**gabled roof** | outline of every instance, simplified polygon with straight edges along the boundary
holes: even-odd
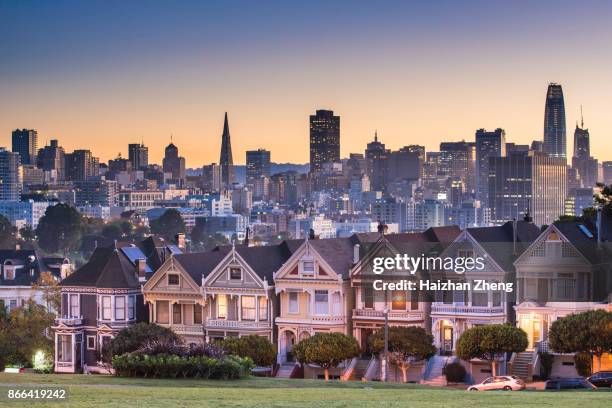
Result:
[[[38,281],[41,272],[48,270],[41,258],[38,255],[35,250],[25,249],[18,250],[0,250],[0,264],[4,264],[8,263],[21,266],[16,272],[15,279],[9,280],[4,280],[4,274],[0,272],[0,287],[5,286],[30,286]]]
[[[103,248],[98,246],[87,263],[63,280],[60,286],[81,286],[101,288],[139,288],[140,285],[134,265],[117,248],[109,247]]]

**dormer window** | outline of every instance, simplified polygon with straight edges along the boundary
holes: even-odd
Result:
[[[229,272],[230,274],[230,280],[242,280],[242,273],[241,268],[233,267],[231,267]]]
[[[310,260],[306,260],[302,262],[302,275],[312,277],[310,276],[314,276],[315,272],[315,265],[314,261]]]
[[[180,284],[179,275],[177,274],[169,274],[171,273],[167,274],[168,285],[171,286],[177,286]]]
[[[15,278],[15,269],[11,267],[12,268],[7,268],[5,265],[4,272],[4,279],[7,280],[14,280]]]

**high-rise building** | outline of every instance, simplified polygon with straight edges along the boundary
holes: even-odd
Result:
[[[379,191],[384,191],[388,182],[389,160],[390,151],[386,149],[384,144],[378,140],[377,132],[375,132],[374,139],[372,142],[368,143],[365,152],[365,157],[367,174],[370,180],[372,190]]]
[[[97,177],[84,180],[75,181],[75,204],[78,206],[98,206],[116,206],[118,202],[118,188],[117,181],[107,180],[103,177]]]
[[[128,158],[132,165],[132,170],[142,170],[148,166],[148,147],[141,143],[128,144]]]
[[[269,150],[262,149],[247,151],[246,154],[246,183],[253,186],[255,181],[263,176],[269,178],[271,174],[271,154]]]
[[[504,157],[494,156],[489,158],[489,200],[488,205],[491,210],[491,222],[498,224],[502,224],[510,220],[523,218],[528,209],[536,225],[549,225],[565,213],[565,201],[567,194],[567,166],[564,158],[551,156],[541,152],[531,151],[527,153],[516,152]]]
[[[389,179],[388,182],[392,182],[398,180],[416,180],[420,178],[422,170],[422,162],[420,152],[412,150],[413,146],[405,146],[396,151],[389,152],[389,171],[388,175]]]
[[[577,123],[574,133],[574,150],[572,158],[572,167],[576,170],[581,187],[589,188],[594,187],[597,181],[598,165],[597,160],[590,156],[590,139],[589,130],[584,127],[584,121],[581,119],[580,127]]]
[[[39,150],[37,158],[37,166],[45,171],[45,180],[53,185],[56,182],[65,180],[65,150],[59,145],[57,140],[51,140],[49,145]]]
[[[177,184],[181,185],[185,179],[185,159],[179,156],[178,148],[171,142],[165,149],[165,154],[163,160],[163,169],[164,173],[168,173],[170,176],[170,181]]]
[[[225,112],[224,122],[220,155],[220,160],[222,183],[222,187],[226,188],[230,186],[234,183],[235,179],[230,133],[229,129],[227,112]]]
[[[222,177],[221,166],[215,163],[213,163],[208,165],[204,165],[202,171],[202,184],[204,191],[209,193],[214,192],[219,192],[221,189],[222,181]]]
[[[317,110],[315,115],[310,115],[310,171],[312,173],[321,171],[324,163],[340,161],[340,117],[334,115],[334,112],[330,110]]]
[[[603,161],[602,164],[603,178],[603,182],[607,185],[611,185],[612,183],[612,161]]]
[[[37,142],[38,140],[37,131],[32,129],[17,129],[12,132],[12,151],[20,154],[21,164],[27,165],[32,164],[36,164],[36,156],[38,152]]]
[[[99,159],[93,156],[91,150],[82,149],[76,150],[72,153],[65,155],[65,172],[66,180],[77,181],[86,180],[91,177],[96,177],[99,173]]]
[[[566,122],[563,91],[560,84],[550,83],[548,86],[545,105],[544,130],[544,152],[554,157],[559,157],[566,158]]]
[[[463,141],[458,142],[444,142],[440,143],[440,165],[437,171],[453,181],[461,180],[467,192],[471,193],[475,188],[475,144]]]
[[[9,151],[3,147],[0,147],[0,200],[11,200],[16,201],[20,199],[21,188],[20,161],[20,157],[19,153]]]
[[[496,130],[491,132],[484,129],[477,130],[475,135],[476,151],[476,197],[483,203],[489,202],[488,197],[488,189],[489,185],[487,176],[489,173],[488,169],[490,157],[500,157],[505,156],[506,152],[505,131],[498,127]]]

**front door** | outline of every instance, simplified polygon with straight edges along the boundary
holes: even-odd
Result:
[[[452,355],[453,347],[453,327],[451,326],[443,326],[442,331],[442,345],[441,350],[444,355]]]

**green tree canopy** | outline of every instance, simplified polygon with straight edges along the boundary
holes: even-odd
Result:
[[[174,240],[177,234],[185,232],[185,224],[179,212],[175,209],[168,209],[159,217],[150,222],[151,232],[160,235],[165,239],[170,242]]]
[[[343,361],[350,359],[359,355],[359,346],[357,342],[353,337],[345,335],[341,333],[318,333],[313,336],[298,343],[293,347],[292,351],[299,362],[318,365],[324,369],[325,380],[329,380],[329,368],[336,367]]]
[[[69,251],[77,248],[79,243],[82,231],[83,221],[81,216],[75,208],[67,204],[60,203],[56,205],[48,207],[44,215],[40,220],[36,230],[39,246],[48,253],[59,253],[66,255]]]
[[[109,363],[112,356],[119,355],[135,351],[142,347],[147,343],[152,341],[181,342],[180,338],[171,329],[150,323],[141,322],[127,327],[121,330],[111,341],[108,348],[108,354],[102,358]]]
[[[272,366],[276,361],[276,348],[266,337],[255,335],[248,335],[250,336],[238,337],[227,337],[221,344],[222,348],[228,353],[242,357],[250,357],[258,367]]]
[[[456,352],[457,356],[465,360],[476,358],[490,361],[492,365],[492,373],[496,376],[497,359],[501,357],[506,353],[516,353],[524,351],[528,345],[528,340],[527,335],[522,329],[506,324],[493,324],[489,325],[477,326],[466,330],[459,339]]]
[[[388,340],[390,359],[402,370],[403,382],[408,382],[408,372],[411,362],[429,358],[435,354],[436,350],[433,344],[433,336],[420,327],[389,327]],[[371,335],[368,340],[371,350],[376,353],[380,353],[384,351],[384,329],[380,329]]]
[[[16,229],[6,217],[0,214],[0,249],[14,249],[16,241]]]
[[[588,354],[592,357],[597,356],[599,361],[603,353],[612,353],[612,313],[604,310],[592,310],[581,313],[572,314],[558,319],[552,323],[549,333],[549,342],[551,347],[555,352],[562,353],[583,353]]]

